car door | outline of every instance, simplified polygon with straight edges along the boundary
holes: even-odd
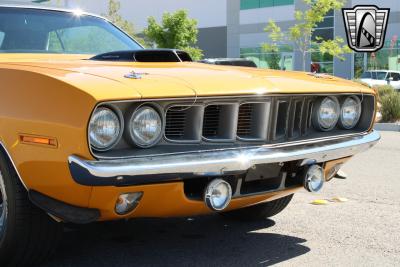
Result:
[[[372,81],[372,75],[370,71],[366,71],[361,75],[360,79],[362,82],[368,84],[369,86],[373,86]]]
[[[388,72],[382,71],[371,71],[372,80],[371,81],[371,85],[374,86],[380,86],[387,85],[388,83],[387,76]]]

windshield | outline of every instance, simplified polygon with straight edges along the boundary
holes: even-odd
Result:
[[[143,48],[132,39],[110,23],[103,19],[87,15],[79,15],[67,12],[46,10],[17,8],[0,7],[0,53],[54,53],[77,54],[98,54],[121,50],[136,50]]]

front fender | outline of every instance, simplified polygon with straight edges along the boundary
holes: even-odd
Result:
[[[79,206],[88,207],[92,187],[77,185],[72,179],[69,171],[67,159],[71,153],[77,153],[86,158],[92,158],[88,148],[87,133],[87,127],[91,112],[96,104],[96,100],[88,94],[64,82],[44,74],[23,70],[0,68],[0,78],[2,82],[0,104],[0,142],[12,161],[26,188],[45,193],[49,196]],[[21,143],[21,135],[27,135],[51,137],[57,140],[57,146],[51,146]]]

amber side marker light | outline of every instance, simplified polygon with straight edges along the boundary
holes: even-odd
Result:
[[[20,139],[21,143],[28,144],[32,144],[48,146],[54,148],[56,148],[58,145],[57,140],[54,138],[44,137],[38,136],[24,135],[20,135]]]

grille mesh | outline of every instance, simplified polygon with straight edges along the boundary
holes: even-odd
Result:
[[[219,129],[220,117],[221,107],[218,105],[211,105],[206,107],[204,112],[203,127],[203,136],[207,138],[214,138],[219,136]]]
[[[185,107],[181,107],[177,106],[179,107],[173,107],[168,110],[166,114],[166,119],[165,136],[170,139],[179,140],[184,138],[185,132],[185,127],[187,115],[187,112],[184,111]]]
[[[187,106],[176,106],[167,110],[166,117],[165,137],[171,141],[200,142],[202,136],[210,141],[215,141],[220,140],[233,142],[236,137],[240,138],[247,141],[252,140],[267,141],[268,131],[272,131],[272,140],[277,140],[282,141],[299,137],[306,134],[311,126],[311,116],[313,104],[312,99],[287,97],[278,99],[275,105],[275,123],[270,126],[268,122],[269,110],[267,102],[247,103],[235,106],[232,104],[215,104],[209,105],[203,108],[200,106],[188,108]]]
[[[252,120],[253,115],[254,105],[252,104],[242,104],[239,109],[238,119],[237,136],[243,138],[250,137],[252,133],[252,126],[253,118]]]

